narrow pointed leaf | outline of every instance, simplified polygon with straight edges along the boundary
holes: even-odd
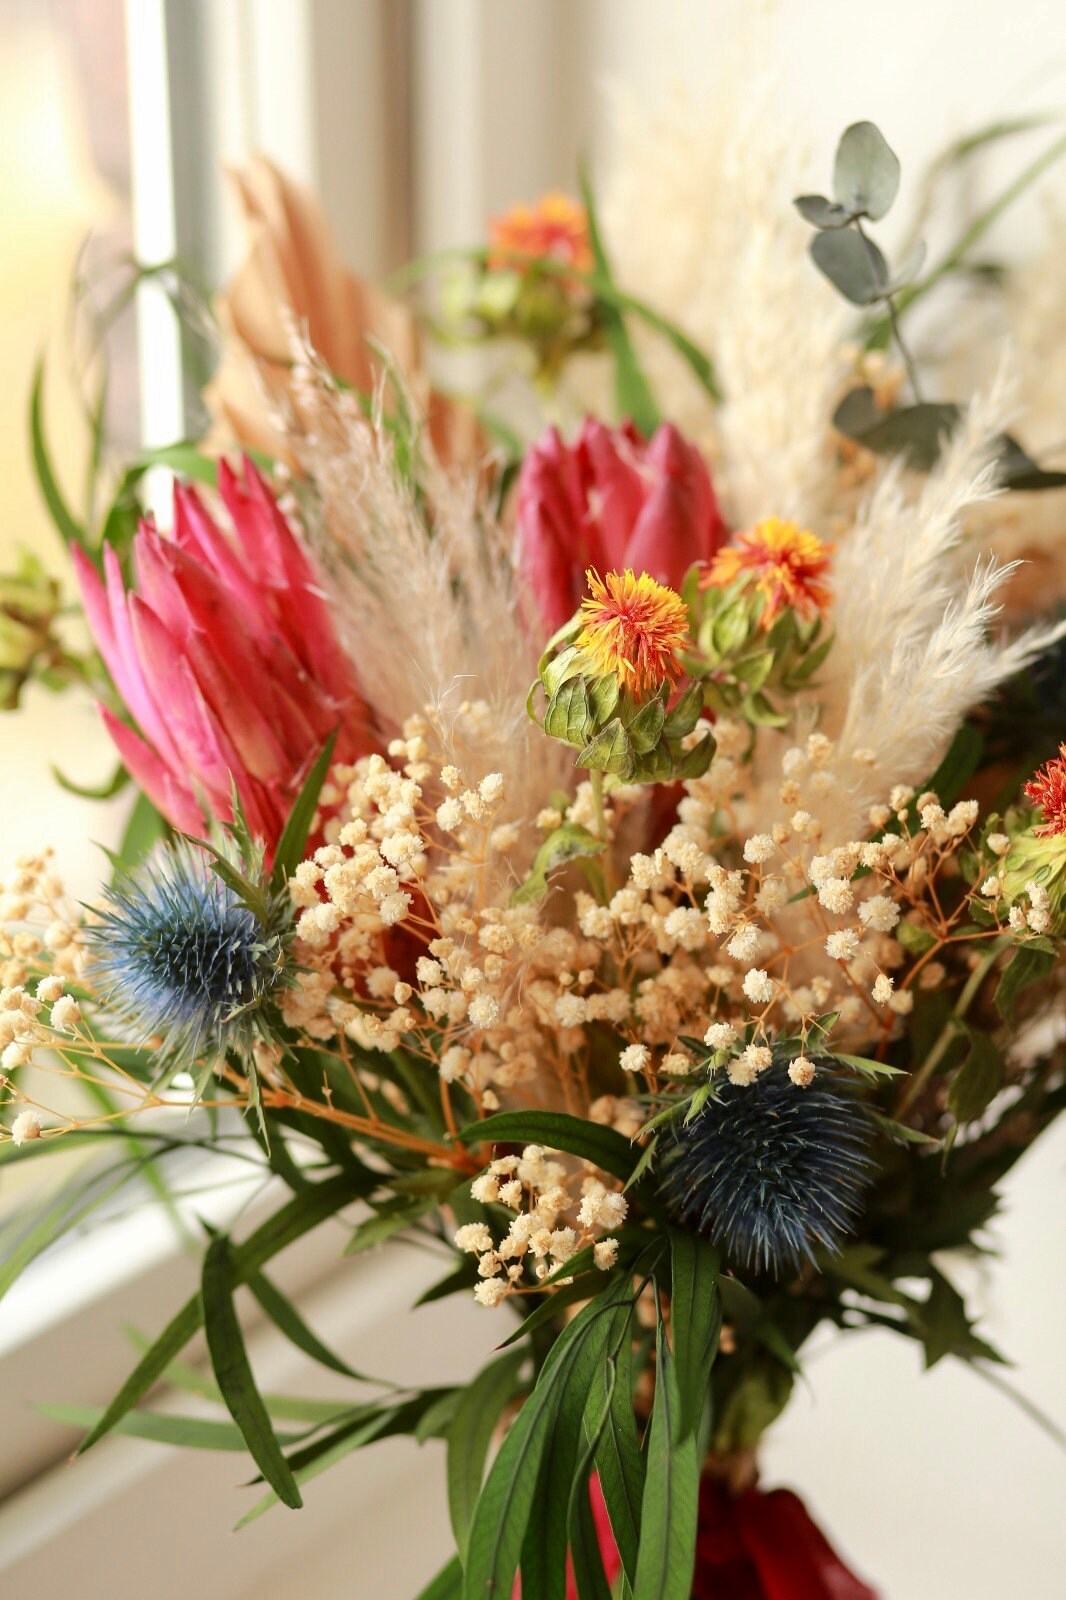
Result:
[[[722,1318],[721,1300],[718,1291],[719,1258],[716,1249],[696,1235],[678,1229],[671,1231],[671,1334],[680,1405],[679,1422],[681,1435],[698,1432],[702,1415],[708,1399],[710,1372],[717,1350]]]
[[[657,1344],[656,1390],[647,1454],[647,1470],[642,1508],[641,1542],[633,1591],[634,1600],[690,1600],[694,1567],[698,1503],[699,1467],[694,1433],[681,1433],[681,1406],[673,1360],[660,1323]]]
[[[628,1178],[639,1158],[641,1151],[614,1130],[564,1113],[533,1110],[497,1113],[460,1131],[459,1138],[466,1144],[493,1143],[537,1143],[587,1159],[624,1181]]]
[[[201,1285],[205,1331],[212,1367],[224,1401],[243,1436],[253,1459],[282,1502],[295,1509],[303,1505],[302,1498],[253,1377],[235,1305],[236,1271],[231,1244],[224,1234],[212,1239],[205,1256]]]
[[[520,1350],[504,1354],[487,1365],[462,1394],[448,1433],[447,1480],[449,1511],[453,1533],[460,1553],[465,1554],[470,1526],[481,1487],[485,1463],[493,1435],[503,1409],[516,1391],[519,1373],[526,1360],[526,1351]]]
[[[280,890],[302,860],[311,826],[332,757],[336,739],[335,732],[330,735],[309,772],[284,826],[275,854],[270,887]]]

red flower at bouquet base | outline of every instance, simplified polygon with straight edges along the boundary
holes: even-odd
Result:
[[[88,623],[119,694],[136,724],[136,730],[102,705],[100,712],[126,767],[170,823],[184,832],[202,833],[205,809],[215,819],[231,821],[234,785],[252,831],[272,851],[308,769],[331,733],[337,730],[336,760],[349,762],[372,747],[367,716],[349,661],[341,649],[312,566],[259,472],[246,460],[243,482],[221,461],[217,483],[236,536],[223,532],[192,488],[176,485],[174,535],[165,538],[149,520],[142,523],[133,543],[138,585],[126,591],[118,557],[105,547],[102,577],[85,552],[75,548],[74,556]]]
[[[878,1600],[877,1593],[849,1571],[813,1521],[798,1496],[785,1488],[767,1492],[752,1487],[734,1498],[722,1482],[708,1473],[701,1480],[693,1600]]]
[[[697,449],[668,423],[659,427],[649,443],[629,424],[613,430],[587,419],[573,445],[567,445],[553,427],[525,457],[518,484],[518,567],[524,590],[530,594],[539,622],[552,633],[570,619],[585,594],[585,570],[643,573],[677,590],[690,566],[713,558],[727,534],[705,462]]]

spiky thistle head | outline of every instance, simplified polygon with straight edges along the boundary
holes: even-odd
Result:
[[[207,851],[182,838],[150,857],[142,866],[117,878],[86,933],[93,984],[139,1044],[158,1039],[159,1055],[170,1065],[187,1066],[198,1058],[247,1053],[256,1037],[270,1037],[269,1015],[276,992],[290,981],[287,960],[291,916],[285,898],[249,881],[247,896],[240,893],[241,873],[234,862],[223,878]]]
[[[831,1062],[823,1057],[813,1083],[802,1089],[789,1079],[787,1060],[778,1059],[747,1086],[723,1081],[699,1115],[679,1130],[663,1165],[662,1188],[668,1207],[682,1224],[710,1239],[738,1267],[779,1277],[814,1259],[817,1245],[836,1253],[855,1223],[873,1169],[869,1153],[870,1124],[860,1103],[830,1074]]]

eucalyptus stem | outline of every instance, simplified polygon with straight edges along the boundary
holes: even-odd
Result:
[[[904,364],[907,376],[916,402],[921,403],[923,399],[914,361],[900,330],[897,308],[893,293],[887,293],[883,300],[891,332]],[[875,260],[872,243],[862,226],[861,220],[856,217],[854,225],[867,250],[871,263]]]

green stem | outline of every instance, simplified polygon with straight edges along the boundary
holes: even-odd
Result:
[[[955,1024],[964,1017],[976,997],[987,974],[1001,953],[1002,947],[997,941],[985,953],[972,972],[958,999],[950,1017],[946,1020],[937,1039],[921,1067],[908,1081],[896,1109],[896,1119],[902,1119],[942,1060],[955,1033]]]
[[[1066,153],[1066,135],[1063,135],[1031,162],[1006,188],[964,231],[952,249],[922,281],[903,290],[900,294],[897,311],[904,312],[946,276],[960,267],[971,249],[1015,201],[1048,169]],[[887,317],[870,329],[867,342],[875,344],[884,334],[886,321],[891,327],[891,318]]]
[[[894,340],[902,358],[915,401],[921,403],[922,397],[914,361],[900,331],[896,304],[892,294],[887,294],[884,298],[887,318]],[[872,263],[874,259],[872,244],[864,230],[860,220],[856,218],[855,227],[866,248]]]
[[[604,802],[604,787],[603,772],[593,769],[589,773],[590,782],[596,821],[596,833],[603,847],[604,880],[608,900],[617,888],[611,851],[611,847]]]

